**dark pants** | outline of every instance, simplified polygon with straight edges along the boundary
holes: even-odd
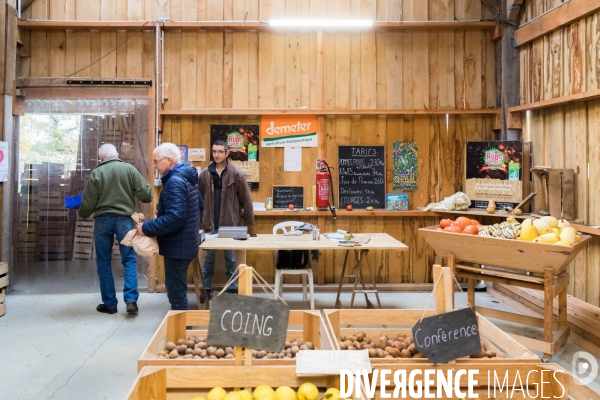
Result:
[[[187,270],[192,260],[188,259],[177,259],[164,257],[165,273],[165,283],[168,299],[173,310],[189,310],[187,295],[187,281],[186,283]]]
[[[117,300],[112,270],[112,250],[115,234],[120,245],[119,246],[124,272],[124,281],[123,296],[126,303],[133,302],[137,302],[139,296],[138,289],[136,262],[136,256],[132,247],[121,245],[120,243],[129,230],[134,229],[134,220],[130,217],[124,217],[112,215],[101,215],[95,218],[94,231],[94,237],[96,249],[96,260],[102,299],[103,304],[112,309],[117,308]]]

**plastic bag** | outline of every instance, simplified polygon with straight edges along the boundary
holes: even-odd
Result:
[[[447,197],[442,201],[438,203],[430,203],[422,210],[425,211],[434,210],[447,211],[459,210],[463,209],[463,207],[467,208],[471,205],[471,201],[465,193],[461,192],[457,192],[452,195]]]
[[[158,244],[155,238],[151,237],[138,235],[137,229],[131,229],[125,236],[121,242],[122,245],[133,247],[134,251],[139,255],[144,256],[154,256],[158,254]],[[140,213],[132,213],[132,219],[137,223],[143,222],[144,216]]]

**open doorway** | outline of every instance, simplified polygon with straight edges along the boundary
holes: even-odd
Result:
[[[18,178],[14,200],[15,216],[13,234],[14,263],[12,285],[14,291],[25,293],[59,293],[99,291],[93,240],[94,219],[81,220],[77,215],[77,209],[65,207],[73,198],[81,194],[92,169],[98,164],[98,148],[105,143],[114,144],[122,160],[135,166],[147,178],[148,99],[86,99],[68,100],[26,99],[24,106],[25,115],[20,117],[19,122],[16,164]],[[113,246],[113,273],[117,290],[123,287],[123,268],[121,264],[117,240]],[[138,256],[138,287],[147,287],[146,261]],[[136,201],[136,210],[148,215],[148,205]]]

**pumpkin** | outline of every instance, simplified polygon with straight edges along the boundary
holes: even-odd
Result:
[[[469,218],[460,216],[456,219],[454,223],[456,225],[458,225],[463,229],[471,224],[472,226],[471,221]]]
[[[465,227],[462,233],[467,234],[473,235],[477,235],[479,232],[479,230],[478,226],[474,225],[470,225],[466,227]]]
[[[445,228],[451,225],[452,225],[453,221],[450,219],[442,219],[440,222],[440,226],[441,228]]]
[[[449,226],[445,228],[444,227],[444,231],[454,233],[462,233],[463,229],[460,225],[454,224],[453,224]]]

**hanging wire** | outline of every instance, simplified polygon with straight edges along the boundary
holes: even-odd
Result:
[[[66,76],[66,77],[70,77],[75,75],[84,70],[96,64],[109,55],[114,52],[121,46],[126,43],[129,39],[142,30],[150,21],[146,21],[146,22],[131,34],[129,35],[113,49],[95,61],[85,67],[82,68]]]

